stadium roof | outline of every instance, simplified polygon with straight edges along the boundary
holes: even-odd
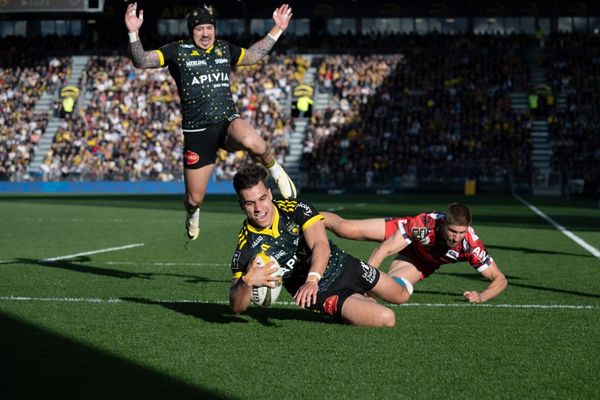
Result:
[[[300,1],[288,0],[297,18],[328,18],[343,17],[352,18],[361,17],[365,18],[374,17],[382,18],[403,17],[453,17],[486,16],[492,17],[515,16],[551,17],[564,16],[600,16],[600,2],[593,0],[424,0],[417,1],[411,0],[304,0]],[[175,18],[182,16],[192,7],[204,4],[212,4],[220,16],[230,18],[252,18],[270,15],[274,8],[285,0],[174,0],[166,2],[162,0],[138,0],[139,6],[154,14],[159,13],[164,17],[171,15]],[[24,12],[49,12],[53,9],[72,12],[87,11],[119,10],[132,1],[126,0],[0,0],[0,12],[6,12],[7,8],[16,8]]]

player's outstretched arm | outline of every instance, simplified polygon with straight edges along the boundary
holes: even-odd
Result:
[[[481,292],[473,291],[466,291],[462,294],[469,303],[482,303],[494,298],[504,291],[508,284],[507,278],[505,276],[499,269],[495,262],[492,262],[489,267],[482,271],[481,275],[490,281],[487,288]]]
[[[267,35],[262,39],[255,43],[247,49],[243,58],[239,65],[251,65],[255,64],[268,54],[270,50],[274,47],[275,43],[287,28],[292,17],[292,9],[288,4],[284,4],[273,11],[273,18],[275,25]]]
[[[138,16],[137,7],[137,3],[132,3],[128,5],[124,18],[129,34],[129,49],[133,64],[139,68],[155,68],[160,67],[160,62],[158,54],[154,51],[147,52],[145,51],[139,38],[139,30],[143,22],[143,10],[140,10]]]
[[[410,244],[405,240],[402,232],[399,230],[379,245],[372,253],[368,260],[368,263],[375,268],[379,268],[381,264],[387,257],[400,251]]]
[[[320,212],[324,219],[325,228],[338,236],[338,237],[355,240],[366,240],[379,242],[383,242],[385,239],[385,219],[381,218],[365,219],[361,220],[355,219],[345,219],[336,214],[329,212]]]

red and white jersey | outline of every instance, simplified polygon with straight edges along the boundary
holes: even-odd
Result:
[[[421,259],[429,264],[438,265],[467,261],[480,272],[486,269],[493,261],[487,251],[483,242],[477,235],[473,228],[469,227],[463,240],[456,247],[449,247],[443,237],[442,228],[446,213],[433,211],[428,213],[423,213],[413,217],[397,218],[386,221],[386,239],[399,229],[404,239]]]

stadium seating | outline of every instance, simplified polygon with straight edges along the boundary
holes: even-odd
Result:
[[[598,50],[600,43],[598,36],[579,34],[557,34],[548,38],[547,45],[548,49],[544,64],[546,69],[546,75],[556,94],[563,94],[566,98],[565,108],[554,107],[548,111],[548,119],[549,129],[553,143],[553,168],[560,172],[565,191],[595,194],[600,186],[600,167],[598,163],[600,156],[600,54]]]
[[[527,179],[531,175],[530,154],[530,116],[526,113],[517,113],[512,109],[508,96],[509,91],[520,89],[528,84],[523,49],[528,40],[522,37],[462,37],[440,35],[421,37],[406,37],[400,46],[401,56],[336,56],[326,58],[320,68],[320,82],[334,94],[333,103],[325,112],[314,116],[305,145],[304,167],[306,186],[367,187],[393,188],[399,181],[430,181],[472,178],[501,180],[510,175],[515,179]]]
[[[44,93],[50,93],[54,95],[57,89],[64,83],[69,71],[69,58],[42,57],[26,52],[18,52],[17,44],[5,39],[3,43],[7,48],[6,58],[1,61],[4,68],[0,68],[0,144],[0,180],[11,181],[19,181],[32,179],[28,173],[28,165],[33,156],[40,138],[44,132],[48,121],[48,116],[46,112],[38,113],[35,109],[36,104]]]
[[[536,44],[531,35],[416,35],[398,34],[370,36],[345,34],[336,36],[324,35],[318,44],[326,54],[317,68],[317,91],[331,94],[331,100],[325,109],[314,109],[303,146],[302,187],[385,188],[408,183],[460,182],[467,178],[496,181],[509,179],[527,184],[532,178],[531,145],[532,115],[515,109],[508,98],[511,93],[531,90],[526,51]],[[181,180],[181,141],[177,91],[167,71],[134,69],[126,56],[123,42],[116,46],[102,46],[94,51],[104,55],[92,58],[81,83],[87,94],[78,113],[63,121],[42,166],[43,180]],[[564,182],[582,180],[587,193],[599,187],[597,116],[598,38],[588,34],[564,34],[547,37],[545,52],[545,78],[556,93],[566,96],[566,107],[546,109],[553,151],[552,168],[562,171]],[[0,180],[28,180],[27,168],[47,123],[47,116],[33,111],[43,92],[55,94],[70,72],[70,59],[17,51],[30,39],[2,38],[3,47],[8,48],[0,76],[0,149]],[[307,67],[300,56],[272,54],[268,60],[257,66],[239,68],[232,77],[232,91],[240,112],[273,146],[281,163],[290,150],[291,119],[289,110],[292,88],[302,81]],[[215,179],[228,180],[248,159],[247,154],[220,152],[215,167]],[[75,37],[60,38],[70,49],[50,39],[41,41],[48,53],[58,55],[82,50]],[[284,37],[281,45],[291,49],[317,45],[313,37]],[[169,38],[150,38],[148,46],[163,44]]]

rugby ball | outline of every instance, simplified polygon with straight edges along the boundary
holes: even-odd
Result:
[[[280,267],[276,259],[264,253],[260,253],[256,255],[257,261],[257,266],[261,268],[271,261],[273,261],[273,266],[278,269],[271,276],[278,276],[277,286],[274,289],[266,286],[253,286],[252,290],[251,301],[258,306],[269,306],[275,302],[280,294],[282,287],[282,279],[283,271]]]

